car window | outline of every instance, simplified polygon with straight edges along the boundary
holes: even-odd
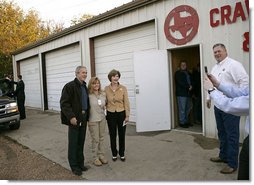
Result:
[[[7,96],[11,93],[12,89],[12,84],[9,80],[5,79],[0,79],[0,96]]]

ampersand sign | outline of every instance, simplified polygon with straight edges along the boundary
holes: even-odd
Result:
[[[181,5],[172,10],[168,15],[165,21],[164,26],[164,32],[167,39],[172,43],[178,45],[182,45],[192,40],[197,33],[199,25],[199,18],[197,13],[196,10],[191,7],[187,5]],[[178,34],[180,33],[181,35]]]

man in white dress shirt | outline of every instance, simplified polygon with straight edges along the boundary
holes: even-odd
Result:
[[[236,116],[231,114],[226,113],[215,105],[214,110],[220,145],[220,151],[218,156],[209,159],[213,162],[224,162],[228,165],[219,172],[226,174],[230,174],[234,172],[238,167],[239,140],[239,128],[240,116]],[[214,56],[217,62],[215,66],[212,68],[211,73],[216,79],[223,84],[229,85],[233,87],[243,87],[249,85],[249,77],[244,68],[242,64],[235,60],[228,57],[226,47],[220,43],[213,46],[213,50]],[[211,106],[211,101],[209,95],[207,98],[207,107],[210,108]]]
[[[225,84],[219,83],[215,77],[211,75],[208,75],[209,79],[205,78],[204,84],[204,88],[208,91],[210,92],[210,96],[216,106],[217,107],[227,113],[239,116],[247,116],[246,120],[245,129],[245,130],[247,137],[244,139],[241,152],[240,151],[239,165],[238,176],[238,180],[249,180],[249,131],[250,127],[249,108],[249,87],[247,86],[241,88],[237,88],[232,86],[229,86]],[[217,89],[213,88],[216,87]],[[223,92],[223,94],[220,93]]]

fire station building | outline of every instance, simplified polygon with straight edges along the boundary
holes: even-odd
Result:
[[[80,65],[86,66],[88,71],[87,83],[92,75],[100,78],[103,88],[110,83],[107,78],[109,71],[115,68],[121,72],[120,84],[127,86],[131,109],[130,121],[136,125],[137,132],[178,129],[180,130],[197,132],[207,137],[217,138],[217,131],[213,108],[208,109],[205,103],[207,94],[203,88],[203,80],[205,75],[204,66],[210,71],[216,63],[213,53],[213,44],[222,43],[226,46],[229,57],[241,62],[249,74],[249,0],[239,0],[233,1],[221,0],[135,0],[87,20],[25,47],[17,50],[13,53],[14,76],[21,74],[26,85],[26,106],[43,110],[61,111],[59,101],[62,89],[65,84],[75,78],[75,68]],[[181,60],[186,60],[189,72],[199,64],[201,70],[202,124],[187,128],[178,128],[178,114],[175,90],[174,74],[178,68]],[[243,138],[245,117],[241,117],[241,139]]]

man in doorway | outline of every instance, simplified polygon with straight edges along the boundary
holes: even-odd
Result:
[[[214,110],[220,145],[220,151],[218,156],[209,159],[213,162],[224,162],[228,165],[219,172],[226,174],[230,174],[234,172],[238,167],[239,140],[239,126],[240,116],[237,116],[226,113],[221,110],[215,105]],[[215,66],[212,68],[211,73],[219,82],[224,83],[230,85],[234,87],[243,87],[249,85],[249,77],[241,63],[233,59],[229,58],[227,52],[226,48],[224,44],[218,43],[213,46],[213,50],[214,56],[217,62]],[[210,97],[208,94],[206,103],[208,108],[212,107],[211,106],[211,102]]]
[[[200,63],[199,63],[193,68],[192,73],[192,79],[193,91],[192,95],[193,113],[193,117],[194,123],[199,124],[203,123],[202,122],[202,112],[201,95],[201,80],[200,67]]]
[[[72,171],[75,175],[82,176],[82,171],[86,171],[87,169],[84,164],[84,145],[85,141],[87,124],[89,113],[89,99],[88,92],[85,81],[87,77],[87,71],[86,67],[82,66],[78,66],[75,71],[76,77],[74,80],[66,84],[63,89],[60,101],[61,113],[61,119],[62,123],[68,125],[68,160]]]
[[[188,71],[187,70],[187,65],[186,61],[181,61],[180,64],[180,69],[176,71],[175,76],[176,92],[178,108],[179,120],[179,126],[184,128],[188,128],[190,123],[189,122],[188,117],[189,119],[190,107],[190,103],[191,92],[192,88],[190,75]]]

